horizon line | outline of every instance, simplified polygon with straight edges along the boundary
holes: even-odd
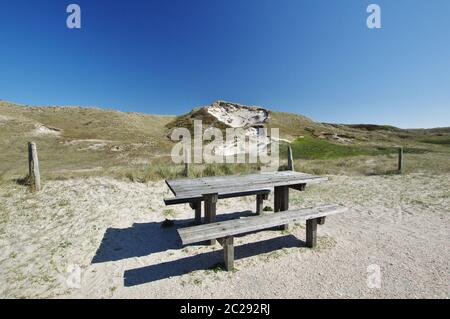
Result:
[[[119,108],[115,107],[105,107],[93,105],[59,105],[55,104],[39,105],[35,104],[19,103],[8,100],[2,99],[0,97],[0,102],[5,102],[16,106],[27,107],[48,108],[52,107],[71,108],[94,109],[106,111],[112,111],[129,114],[139,114],[153,116],[171,116],[175,117],[187,114],[191,111],[196,108],[212,105],[212,103],[208,105],[198,106],[191,107],[186,113],[178,114],[147,113],[140,111],[124,111]],[[399,129],[406,130],[418,130],[422,129],[427,130],[450,128],[450,126],[420,127],[402,127],[391,124],[383,123],[373,123],[368,122],[350,123],[342,123],[316,120],[309,116],[304,114],[290,112],[284,111],[275,111],[269,108],[259,105],[247,105],[237,102],[233,102],[225,101],[221,99],[216,99],[213,103],[221,101],[234,104],[238,104],[242,106],[249,107],[260,107],[273,112],[287,113],[306,117],[317,123],[323,124],[346,125],[348,126],[353,125],[365,125],[388,126]]]

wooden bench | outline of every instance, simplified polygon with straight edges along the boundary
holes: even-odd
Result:
[[[325,221],[325,217],[329,215],[345,212],[347,208],[336,205],[325,205],[318,207],[285,211],[281,212],[243,218],[220,222],[216,222],[202,225],[179,229],[177,229],[183,245],[201,242],[209,240],[218,240],[223,247],[225,268],[231,271],[234,267],[234,251],[233,240],[234,236],[251,232],[270,228],[287,224],[306,220],[306,246],[311,248],[316,245],[317,224],[323,225]]]

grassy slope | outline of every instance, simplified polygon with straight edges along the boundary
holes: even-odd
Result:
[[[134,180],[142,180],[178,176],[183,168],[171,164],[169,156],[172,142],[166,137],[172,127],[191,127],[194,119],[202,119],[204,124],[225,127],[200,110],[195,110],[185,115],[177,117],[127,113],[91,108],[67,107],[26,107],[0,101],[0,175],[11,177],[23,176],[27,171],[26,143],[31,140],[37,141],[43,178],[67,178],[72,176],[99,175],[125,176]],[[432,153],[449,155],[450,130],[446,128],[427,130],[403,130],[387,126],[361,125],[346,125],[317,123],[303,116],[279,112],[271,112],[267,127],[280,128],[280,138],[291,139],[295,158],[304,160],[300,166],[306,171],[317,171],[320,167],[327,168],[325,172],[338,173],[344,165],[339,162],[342,158],[353,158],[352,163],[357,167],[356,160],[367,161],[367,157],[391,156],[395,152],[394,145],[405,145],[408,153]],[[193,176],[237,173],[255,170],[257,166],[234,165],[230,168],[225,165],[199,166],[192,168]],[[35,135],[34,130],[37,123],[52,127],[62,129],[61,136],[47,135]],[[337,144],[330,136],[334,135],[352,140],[350,145]],[[437,156],[444,164],[446,156]],[[286,151],[284,147],[281,152],[284,159]],[[320,166],[314,164],[315,160]]]
[[[165,125],[174,118],[167,116],[158,116],[74,107],[26,107],[0,102],[0,150],[0,172],[7,170],[12,175],[22,174],[26,171],[27,163],[26,145],[28,141],[32,140],[37,142],[42,172],[46,173],[65,170],[87,170],[101,167],[105,169],[120,166],[128,166],[133,161],[148,161],[157,156],[166,155],[170,152],[170,143],[165,136],[166,132]],[[38,135],[34,133],[36,123],[63,130],[60,136],[48,135]],[[96,150],[86,149],[94,144],[106,144]],[[87,139],[94,139],[99,141],[84,141]]]

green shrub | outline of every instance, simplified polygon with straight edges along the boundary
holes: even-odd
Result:
[[[361,146],[363,145],[350,145],[336,144],[324,139],[314,138],[310,136],[306,136],[303,138],[294,140],[291,144],[293,152],[294,159],[332,159],[346,157],[365,155],[382,155],[392,153],[397,151],[395,148],[389,147]]]

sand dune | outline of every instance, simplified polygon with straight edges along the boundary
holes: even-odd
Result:
[[[231,273],[207,269],[221,261],[220,247],[197,246],[179,247],[175,228],[190,224],[193,214],[187,205],[173,206],[174,212],[163,212],[166,208],[161,200],[170,194],[163,182],[145,184],[120,181],[108,178],[96,178],[47,182],[42,193],[32,194],[22,187],[10,185],[1,189],[0,266],[0,297],[85,297],[89,298],[134,297],[159,298],[179,297],[184,298],[232,297],[241,298],[280,298],[339,297],[450,298],[449,283],[450,253],[448,249],[450,226],[450,175],[432,176],[413,174],[405,176],[381,176],[359,177],[332,176],[329,182],[312,186],[303,193],[292,191],[291,207],[305,207],[328,202],[340,203],[353,208],[349,213],[328,218],[326,224],[319,229],[319,246],[312,251],[304,247],[305,232],[303,225],[295,225],[290,232],[266,231],[237,238],[236,263],[237,271]],[[235,218],[247,215],[254,209],[254,199],[250,198],[219,200],[218,210],[221,218]],[[381,288],[368,288],[367,281],[371,265],[379,266],[381,271]],[[175,227],[165,229],[160,226],[166,215],[175,215]],[[81,279],[80,286],[75,284],[78,270]],[[232,214],[235,210],[244,211],[239,214]]]

